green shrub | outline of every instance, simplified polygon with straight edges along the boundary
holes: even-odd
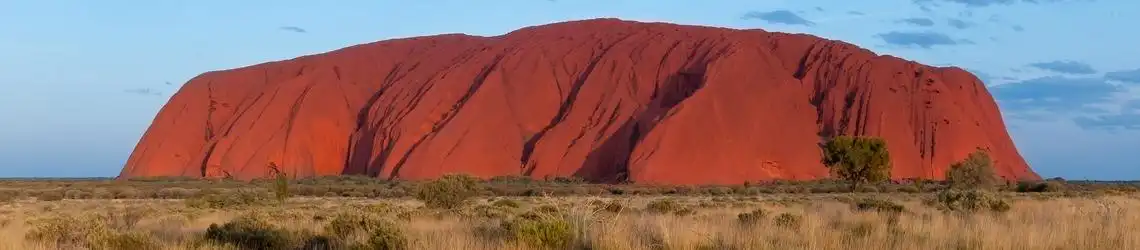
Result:
[[[884,181],[889,178],[891,166],[889,151],[884,139],[872,137],[861,137],[839,136],[827,142],[824,146],[823,164],[828,167],[834,176],[850,182],[852,191],[859,190],[859,185]]]
[[[399,250],[408,249],[409,242],[399,230],[397,227],[387,227],[380,230],[373,230],[369,235],[367,242],[368,249],[381,250]]]
[[[766,217],[768,213],[765,209],[757,209],[749,212],[738,214],[738,221],[743,224],[749,224],[747,225],[756,224],[762,222]]]
[[[552,215],[539,215],[537,216],[521,216],[513,220],[503,222],[502,228],[518,241],[532,247],[547,249],[568,249],[575,240],[575,231],[572,225],[566,220],[560,216]]]
[[[1056,181],[1045,181],[1041,182],[1019,182],[1016,188],[1016,192],[1062,192],[1065,188],[1063,183]]]
[[[93,249],[98,249],[117,250],[121,249],[140,250],[155,250],[162,249],[161,244],[155,240],[148,234],[136,232],[129,232],[125,233],[113,233],[102,236],[98,242],[91,247]]]
[[[383,220],[370,216],[363,215],[358,213],[350,213],[346,212],[335,215],[325,227],[325,232],[335,236],[347,236],[361,232],[370,232],[383,229],[387,227],[393,227]]]
[[[426,207],[433,208],[437,208],[452,209],[460,207],[468,200],[476,195],[478,191],[478,184],[476,179],[472,177],[464,175],[445,175],[439,179],[421,184],[417,190],[416,194],[416,198],[424,202]]]
[[[215,209],[247,207],[252,206],[258,206],[267,204],[268,198],[265,193],[249,190],[239,189],[232,192],[211,194],[209,193],[201,193],[184,201],[188,207],[197,208],[211,208]]]
[[[969,155],[966,159],[952,164],[945,174],[947,182],[951,188],[966,189],[991,189],[998,184],[998,179],[994,172],[992,160],[985,151],[979,149]]]
[[[666,198],[653,201],[648,203],[645,208],[648,212],[661,214],[673,212],[679,210],[684,207],[673,199]]]
[[[479,205],[472,208],[472,212],[474,216],[483,217],[481,218],[498,219],[508,217],[511,213],[508,211],[509,207],[505,207],[484,205]]]
[[[773,218],[773,224],[779,227],[791,229],[797,229],[801,227],[803,218],[801,216],[788,213],[782,213]]]
[[[230,245],[244,249],[288,249],[295,245],[289,232],[285,230],[279,229],[259,219],[248,217],[240,217],[220,225],[212,224],[206,229],[205,238],[210,241],[220,244]]]
[[[938,194],[934,205],[938,208],[945,211],[964,212],[970,213],[971,212],[982,211],[1005,212],[1011,209],[1010,204],[996,195],[992,193],[976,190],[961,191],[955,190],[944,190]]]
[[[364,243],[368,249],[406,249],[408,246],[408,241],[404,233],[399,226],[392,222],[376,217],[354,213],[340,213],[332,218],[323,231],[330,236],[330,245],[344,247],[349,246],[360,246],[348,241],[356,236],[365,236],[368,240]]]
[[[855,209],[859,211],[872,211],[884,213],[900,213],[905,211],[905,207],[896,203],[890,201],[884,200],[874,199],[868,198],[860,200],[854,204]]]

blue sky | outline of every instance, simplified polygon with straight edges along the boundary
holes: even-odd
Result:
[[[1140,143],[1140,35],[1132,30],[1140,20],[1140,0],[907,0],[843,1],[593,0],[445,0],[391,1],[369,0],[317,1],[258,0],[232,1],[211,0],[187,1],[62,0],[58,1],[0,1],[0,131],[0,177],[51,176],[115,176],[157,111],[180,85],[198,73],[311,54],[384,39],[445,33],[496,35],[526,26],[569,20],[603,17],[803,33],[847,41],[883,54],[889,54],[932,65],[964,67],[984,79],[999,102],[1017,146],[1035,170],[1047,177],[1059,176],[1071,179],[1140,179],[1140,162],[1131,159]]]

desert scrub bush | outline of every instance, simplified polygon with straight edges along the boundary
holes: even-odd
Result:
[[[0,203],[4,203],[13,201],[19,198],[20,194],[18,191],[14,190],[0,190]]]
[[[695,215],[696,213],[697,212],[693,209],[685,207],[675,211],[672,213],[676,216],[686,216]]]
[[[540,214],[534,214],[527,216],[520,216],[512,220],[504,221],[501,226],[513,239],[519,242],[535,248],[546,249],[567,249],[574,243],[575,237],[575,230],[570,222],[560,215]]]
[[[29,241],[60,249],[72,249],[76,248],[95,249],[138,249],[143,250],[160,249],[161,245],[148,234],[133,231],[117,230],[111,228],[105,218],[98,216],[89,216],[82,218],[66,215],[33,221],[29,223],[34,227],[25,235],[25,239]]]
[[[756,224],[764,221],[764,220],[768,214],[767,210],[761,209],[756,209],[750,212],[742,213],[738,214],[737,219],[740,223],[748,225]]]
[[[892,201],[869,198],[865,198],[855,202],[854,206],[855,210],[860,211],[871,211],[883,213],[894,214],[901,213],[905,211],[905,207]]]
[[[197,192],[194,190],[178,187],[170,187],[169,188],[165,188],[159,189],[156,193],[157,198],[169,199],[183,199],[191,197]]]
[[[399,231],[387,230],[377,230],[371,232],[368,237],[367,244],[365,249],[386,250],[399,250],[408,249],[408,241]],[[393,227],[388,229],[394,229]],[[357,249],[362,249],[358,247]]]
[[[954,190],[944,190],[938,194],[934,202],[929,202],[937,208],[944,211],[961,212],[970,213],[980,211],[1006,212],[1011,209],[1010,204],[993,193],[975,190],[962,191]]]
[[[64,192],[64,198],[71,199],[84,199],[90,196],[91,195],[81,190],[73,189],[71,189]]]
[[[507,207],[484,205],[479,205],[472,208],[472,215],[479,217],[491,219],[499,219],[508,217],[512,213],[508,210],[512,208]]]
[[[802,226],[803,216],[787,213],[781,213],[773,218],[773,224],[778,227],[790,229],[798,229]]]
[[[945,173],[947,182],[951,188],[964,189],[993,189],[998,183],[998,179],[994,172],[993,163],[988,153],[979,149],[969,155],[966,159],[953,163]]]
[[[105,226],[115,230],[129,230],[134,229],[136,224],[154,212],[153,208],[138,206],[132,206],[121,209],[114,209],[103,212],[97,215],[96,219],[100,220]]]
[[[452,209],[460,207],[471,198],[478,194],[478,183],[475,178],[465,175],[445,175],[438,179],[420,184],[416,192],[416,198],[423,202],[427,208],[435,208]]]
[[[1064,191],[1064,184],[1060,182],[1056,181],[1045,181],[1041,182],[1020,182],[1017,184],[1016,191],[1019,192],[1060,192]]]
[[[201,193],[184,201],[187,206],[193,208],[210,208],[214,209],[233,208],[264,205],[268,202],[265,193],[252,190],[238,189],[233,192],[223,193]]]
[[[516,201],[508,199],[503,199],[492,202],[492,205],[497,207],[512,208],[519,208],[520,204]]]
[[[648,212],[661,214],[673,212],[679,210],[683,208],[683,206],[675,200],[668,198],[663,199],[659,199],[654,201],[649,202],[646,206],[645,210]]]
[[[140,198],[140,192],[134,188],[130,187],[123,187],[121,188],[113,189],[112,194],[114,199],[131,199]]]
[[[242,216],[225,223],[223,225],[211,224],[207,229],[204,236],[205,239],[213,243],[223,245],[228,245],[244,249],[288,249],[297,245],[289,231],[277,228],[257,217],[246,216]]]
[[[601,204],[597,207],[601,209],[600,210],[612,213],[619,213],[625,210],[625,206],[620,201],[616,200],[612,200],[606,203],[602,204]]]
[[[61,190],[46,190],[39,192],[36,196],[37,200],[42,201],[58,201],[64,199],[64,192]]]
[[[351,213],[341,213],[334,217],[325,228],[325,232],[331,235],[335,246],[350,246],[347,248],[359,248],[359,246],[354,246],[354,242],[349,242],[354,236],[362,235],[367,238],[365,243],[367,247],[364,249],[406,249],[408,245],[408,240],[403,232],[397,224],[383,219]]]

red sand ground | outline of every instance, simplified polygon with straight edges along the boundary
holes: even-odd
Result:
[[[1016,151],[992,97],[976,77],[957,67],[930,67],[891,56],[880,56],[851,44],[805,35],[605,19],[595,19],[528,27],[495,38],[453,34],[382,41],[289,60],[203,74],[189,81],[161,110],[122,170],[121,177],[168,176],[259,178],[271,175],[266,163],[273,161],[292,176],[363,174],[384,178],[423,179],[458,171],[482,177],[523,174],[537,178],[574,175],[601,182],[627,178],[639,183],[699,184],[731,184],[770,179],[808,179],[824,177],[827,171],[820,161],[820,139],[833,135],[868,135],[885,137],[891,150],[894,178],[942,178],[945,168],[980,147],[991,149],[997,173],[1008,179],[1039,179]]]

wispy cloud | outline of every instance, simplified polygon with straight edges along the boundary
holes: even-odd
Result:
[[[960,29],[966,29],[974,26],[974,24],[970,22],[959,19],[956,19],[952,18],[947,20],[948,25],[955,28]]]
[[[1086,129],[1105,130],[1125,129],[1126,130],[1140,130],[1140,114],[1130,113],[1121,113],[1117,114],[1103,115],[1088,117],[1077,117],[1072,120],[1079,126]]]
[[[1025,30],[1023,26],[1017,25],[1015,25],[1011,27],[1014,31],[1021,32]]]
[[[133,89],[128,89],[124,91],[127,93],[142,95],[161,95],[162,93],[152,89],[148,88],[137,88]]]
[[[917,17],[915,18],[908,18],[899,20],[896,22],[925,27],[933,26],[934,25],[934,21],[928,18]]]
[[[913,0],[913,2],[921,6],[937,6],[937,3],[948,3],[961,4],[972,8],[985,7],[997,5],[1009,5],[1017,3],[1037,4],[1074,1],[1079,1],[1077,0]]]
[[[1138,100],[1133,100],[1123,106],[1122,110],[1125,112],[1130,112],[1140,114],[1140,99],[1136,99]]]
[[[891,31],[892,32],[882,33],[875,36],[892,45],[909,46],[916,46],[927,49],[931,48],[938,45],[955,45],[963,43],[969,44],[974,42],[967,40],[955,40],[945,34],[931,31],[917,32]]]
[[[1086,111],[1088,107],[1103,104],[1110,102],[1115,94],[1125,91],[1125,89],[1107,82],[1101,78],[1075,78],[1056,76],[1049,76],[989,87],[990,91],[1002,107],[1012,112],[1042,111],[1054,113],[1066,113]]]
[[[1136,69],[1133,70],[1109,72],[1105,74],[1105,78],[1110,80],[1123,82],[1130,83],[1140,83],[1140,69]]]
[[[855,15],[860,16],[865,15],[865,13],[857,11],[848,11],[847,14],[851,15]]]
[[[1063,61],[1059,60],[1057,61],[1046,62],[1030,63],[1028,66],[1040,69],[1062,73],[1071,74],[1093,74],[1098,72],[1086,63],[1068,60],[1069,61]]]
[[[763,20],[770,23],[811,26],[815,25],[815,23],[806,19],[805,19],[794,13],[786,10],[776,10],[778,11],[763,12],[753,11],[746,13],[742,16],[742,19],[756,19]]]
[[[304,29],[299,27],[293,26],[283,26],[279,28],[286,31],[289,31],[299,33],[307,33],[307,30]]]

